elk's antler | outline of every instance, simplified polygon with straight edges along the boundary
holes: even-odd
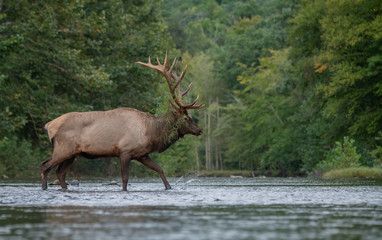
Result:
[[[149,56],[148,63],[138,62],[137,63],[142,65],[153,69],[161,73],[165,78],[169,87],[172,98],[178,107],[176,107],[174,103],[169,100],[170,104],[175,108],[181,111],[185,111],[188,109],[199,109],[205,106],[204,104],[196,105],[199,99],[199,95],[193,103],[184,105],[182,102],[182,97],[188,93],[192,85],[191,82],[184,92],[181,89],[181,81],[185,75],[187,69],[187,65],[179,77],[177,71],[177,62],[175,57],[172,64],[167,70],[166,68],[169,64],[167,55],[167,51],[163,65],[160,62],[158,58],[157,59],[158,65],[153,65]],[[174,66],[176,66],[176,74],[173,73]],[[176,95],[175,90],[178,86],[178,95]],[[175,85],[173,85],[172,79],[176,80],[175,81]]]

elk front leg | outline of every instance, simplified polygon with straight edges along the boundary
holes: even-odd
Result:
[[[73,162],[75,158],[76,157],[73,157],[69,159],[64,161],[65,162],[60,163],[56,171],[56,174],[61,186],[63,189],[67,189],[67,185],[65,179],[67,170],[69,169]]]
[[[160,176],[165,186],[166,191],[167,190],[171,189],[171,187],[166,178],[164,174],[164,172],[162,168],[156,163],[147,155],[137,160],[147,167],[157,172]]]
[[[129,174],[129,168],[131,157],[125,154],[121,154],[120,157],[120,163],[122,179],[122,189],[123,191],[127,191],[127,187]]]

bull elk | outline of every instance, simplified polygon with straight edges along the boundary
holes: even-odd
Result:
[[[199,95],[192,104],[183,104],[182,97],[190,91],[191,83],[185,91],[181,91],[181,82],[186,72],[187,66],[180,75],[173,69],[176,64],[175,58],[170,68],[166,52],[163,65],[158,60],[158,65],[153,65],[149,59],[148,63],[136,62],[159,72],[166,78],[173,102],[169,99],[171,110],[166,114],[157,116],[130,108],[119,108],[108,111],[74,112],[67,113],[49,122],[45,126],[50,140],[53,146],[53,154],[40,164],[41,172],[42,189],[47,190],[47,176],[51,169],[57,166],[56,174],[62,189],[68,188],[65,180],[66,172],[78,155],[88,158],[119,157],[122,179],[122,189],[127,190],[130,160],[137,160],[147,167],[157,172],[161,177],[166,189],[172,189],[165,176],[162,168],[151,159],[149,154],[153,152],[162,152],[186,134],[201,135],[203,130],[190,118],[187,112],[188,109],[201,109],[205,104],[197,105]]]

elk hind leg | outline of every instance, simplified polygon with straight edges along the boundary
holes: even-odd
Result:
[[[65,179],[67,170],[69,169],[73,162],[75,158],[76,157],[72,157],[60,163],[57,169],[56,170],[56,174],[60,184],[63,189],[67,189],[67,185]]]
[[[147,155],[137,160],[147,167],[157,172],[160,176],[165,186],[166,191],[167,190],[171,189],[171,187],[169,183],[166,178],[166,177],[162,168]]]
[[[45,190],[47,189],[47,179],[48,173],[49,173],[53,166],[51,162],[52,158],[53,157],[50,157],[48,158],[40,164],[41,174],[42,189]]]

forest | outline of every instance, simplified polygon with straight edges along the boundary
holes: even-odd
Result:
[[[203,136],[187,136],[163,153],[152,156],[169,176],[179,176],[200,171],[249,170],[255,175],[278,176],[305,176],[336,168],[351,167],[367,167],[382,168],[382,1],[354,0],[333,1],[321,0],[157,0],[78,0],[54,1],[0,0],[0,177],[39,177],[39,164],[52,153],[52,148],[44,128],[45,123],[65,113],[112,109],[119,107],[130,107],[154,114],[162,114],[169,110],[168,101],[170,94],[162,75],[139,66],[136,61],[146,61],[149,56],[163,59],[167,51],[171,61],[176,56],[182,68],[189,66],[184,81],[194,83],[188,97],[190,101],[198,95],[206,107],[189,112],[203,130]],[[119,159],[88,160],[78,158],[68,175],[106,177],[119,175]],[[131,170],[134,175],[150,176],[155,173],[135,163]]]

